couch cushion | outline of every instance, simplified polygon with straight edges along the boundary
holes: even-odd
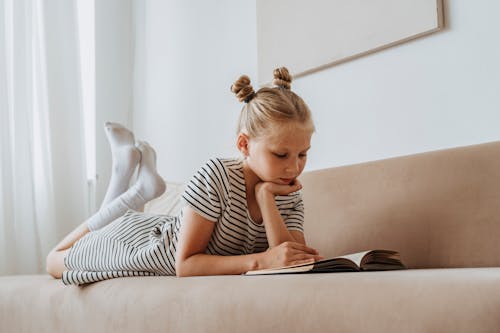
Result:
[[[500,268],[481,268],[476,269],[433,269],[377,272],[263,276],[217,276],[184,278],[166,277],[120,278],[93,284],[85,287],[66,286],[48,276],[0,276],[0,332],[245,332],[328,332],[335,330],[342,332],[500,332]]]
[[[305,211],[305,231],[307,242],[326,257],[378,248],[399,250],[404,261],[411,268],[470,267],[500,267],[500,206],[500,141],[484,144],[425,153],[354,165],[307,172],[302,175]]]
[[[150,201],[145,205],[144,210],[146,212],[168,215],[173,216],[177,216],[180,212],[183,206],[182,195],[185,188],[185,184],[179,183],[170,182],[166,182],[167,187],[165,192],[161,196]]]

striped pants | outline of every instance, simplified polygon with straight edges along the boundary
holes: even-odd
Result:
[[[177,217],[136,212],[129,209],[125,215],[102,228],[87,234],[75,243],[65,258],[65,265],[68,271],[63,272],[62,281],[66,285],[70,284],[79,285],[120,277],[141,276],[175,275],[175,248],[179,225]]]

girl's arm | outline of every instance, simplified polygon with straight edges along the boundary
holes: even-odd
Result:
[[[261,191],[260,198],[257,199],[260,208],[268,242],[270,249],[282,243],[289,241],[300,243],[305,245],[305,240],[303,234],[298,231],[289,231],[287,228],[275,203],[275,196],[273,193],[266,191]]]
[[[204,253],[212,234],[215,223],[206,219],[198,214],[191,207],[185,207],[183,214],[183,221],[180,232],[176,255],[176,272],[177,276],[219,275],[226,274],[241,274],[251,270],[277,267],[309,262],[320,259],[316,251],[302,244],[291,242],[286,242],[265,252],[247,255],[229,256],[225,256],[209,255]]]
[[[295,183],[291,185],[280,185],[268,182],[258,183],[255,189],[256,199],[262,214],[263,221],[266,230],[266,234],[270,248],[277,246],[285,242],[295,242],[306,245],[303,233],[299,231],[289,231],[286,226],[276,205],[275,200],[275,195],[287,195],[293,192],[300,190],[302,186],[298,180],[295,180]]]

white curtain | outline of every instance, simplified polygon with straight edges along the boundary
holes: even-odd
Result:
[[[75,0],[0,0],[0,224],[0,274],[24,274],[45,272],[45,256],[61,237],[81,222],[87,216],[88,194],[85,166],[84,132],[81,102],[77,21]]]

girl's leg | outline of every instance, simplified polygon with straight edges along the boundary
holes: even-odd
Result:
[[[47,272],[56,278],[60,278],[63,271],[68,270],[64,265],[64,258],[74,243],[90,231],[98,230],[121,216],[129,209],[141,210],[146,202],[159,196],[165,191],[166,187],[164,181],[158,174],[156,170],[156,155],[153,149],[146,142],[139,142],[137,147],[140,151],[142,156],[139,168],[137,182],[125,192],[100,209],[100,210],[65,237],[47,256]]]
[[[48,255],[46,259],[46,268],[47,272],[55,278],[61,278],[63,272],[67,269],[64,264],[64,259],[67,253],[74,243],[85,235],[89,232],[89,230],[85,221],[70,233],[60,242],[51,251]]]
[[[129,188],[129,183],[134,171],[140,160],[141,156],[140,152],[135,145],[134,134],[122,125],[116,123],[106,122],[104,127],[107,138],[110,145],[112,156],[112,172],[106,193],[101,205],[101,209],[124,192]]]
[[[87,226],[90,231],[98,230],[124,214],[128,209],[137,210],[143,210],[145,203],[159,196],[165,191],[166,187],[165,182],[157,172],[156,167],[156,152],[145,142],[138,142],[137,147],[141,153],[141,158],[136,183],[125,192],[103,207],[87,221]]]

